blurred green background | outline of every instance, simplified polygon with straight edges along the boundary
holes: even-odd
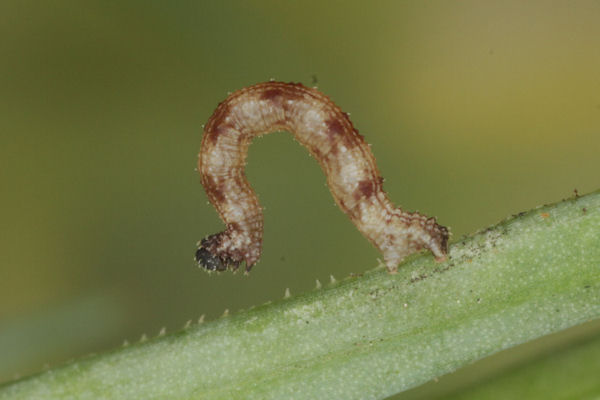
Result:
[[[207,275],[192,262],[197,240],[223,227],[206,198],[195,169],[202,125],[229,91],[270,79],[316,84],[345,110],[372,147],[392,199],[406,208],[437,216],[441,223],[451,227],[455,239],[519,211],[600,188],[600,4],[596,1],[477,2],[249,1],[63,1],[45,2],[2,0],[0,12],[0,382],[70,359],[157,334],[163,326],[170,333],[204,313],[208,319],[283,296],[286,287],[294,294],[314,288],[314,283],[376,267],[378,254],[334,204],[317,163],[287,133],[265,136],[251,146],[247,174],[265,208],[264,255],[250,275],[235,274]]]

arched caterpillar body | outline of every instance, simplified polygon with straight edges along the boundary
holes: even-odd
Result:
[[[418,213],[407,212],[393,205],[382,188],[382,179],[369,146],[353,126],[348,116],[326,96],[317,90],[293,83],[265,82],[236,91],[219,104],[205,126],[198,164],[202,182],[209,199],[226,225],[226,230],[203,239],[196,253],[196,261],[208,270],[237,269],[243,261],[248,272],[261,256],[263,229],[263,213],[257,197],[247,180],[244,172],[248,147],[255,136],[282,130],[289,131],[317,159],[327,178],[327,183],[338,206],[348,215],[359,231],[383,253],[385,264],[390,272],[395,272],[398,264],[404,257],[423,248],[429,249],[438,260],[444,260],[447,252],[448,230],[434,220]]]

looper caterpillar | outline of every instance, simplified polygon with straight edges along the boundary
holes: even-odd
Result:
[[[202,240],[196,253],[196,261],[208,270],[236,270],[243,261],[248,272],[259,259],[262,250],[263,216],[260,204],[244,173],[248,147],[255,136],[281,130],[289,131],[317,159],[327,178],[327,183],[337,204],[349,217],[362,234],[382,252],[386,266],[390,272],[396,272],[398,263],[405,257],[423,248],[429,249],[438,261],[445,259],[447,252],[448,230],[430,218],[415,212],[407,212],[393,205],[382,188],[382,181],[373,154],[364,139],[353,126],[348,116],[326,96],[317,90],[296,83],[266,82],[236,91],[219,104],[205,126],[198,164],[202,182],[209,199],[226,225],[225,231],[211,235]]]

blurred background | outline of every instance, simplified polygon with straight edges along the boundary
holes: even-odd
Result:
[[[317,86],[339,104],[371,145],[392,200],[408,209],[433,215],[452,230],[455,239],[529,208],[600,188],[600,9],[598,1],[412,2],[384,1],[227,1],[61,1],[45,2],[2,0],[0,10],[0,383],[92,352],[100,352],[165,330],[172,333],[204,313],[207,320],[283,296],[286,287],[294,294],[314,288],[315,280],[327,281],[330,274],[340,278],[376,267],[379,255],[335,205],[316,161],[285,132],[258,138],[250,149],[247,174],[265,209],[264,256],[249,276],[231,273],[208,276],[193,261],[197,240],[224,227],[204,194],[195,169],[203,124],[228,92],[271,78]]]

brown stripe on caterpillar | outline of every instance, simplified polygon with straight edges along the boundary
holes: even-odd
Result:
[[[317,90],[296,83],[266,82],[236,91],[221,102],[205,126],[198,165],[204,187],[209,199],[226,225],[226,230],[209,236],[200,242],[196,255],[197,262],[208,270],[236,270],[243,261],[248,272],[259,259],[262,251],[263,221],[262,209],[256,195],[246,179],[244,171],[248,147],[254,137],[279,130],[288,130],[317,159],[327,178],[327,183],[337,204],[349,217],[362,234],[382,252],[387,269],[393,273],[401,260],[410,254],[425,248],[430,250],[438,261],[444,260],[447,253],[448,230],[430,218],[415,212],[407,212],[393,205],[383,190],[381,177],[371,150],[345,113],[326,96]]]

